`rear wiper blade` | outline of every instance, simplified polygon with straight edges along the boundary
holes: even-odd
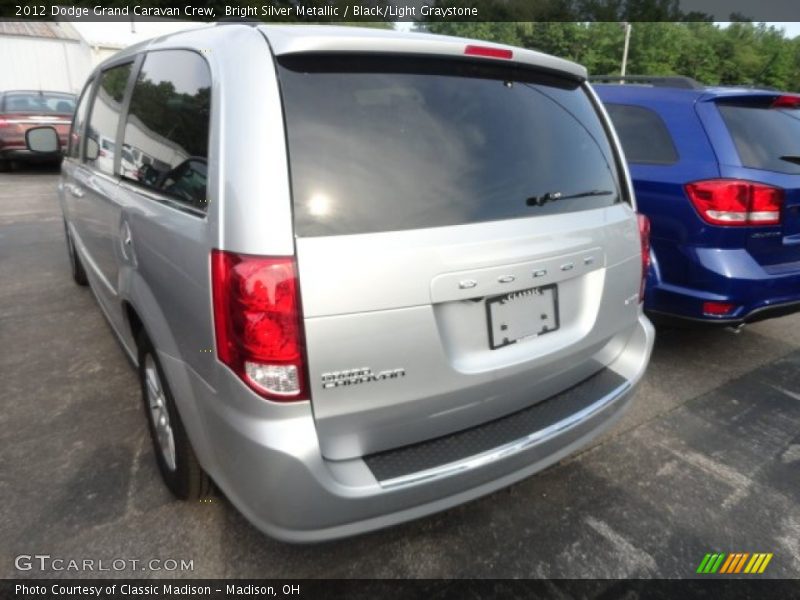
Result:
[[[572,194],[565,195],[560,192],[548,192],[540,196],[534,196],[527,199],[525,203],[529,206],[542,206],[546,203],[559,200],[581,198],[585,197],[615,195],[615,192],[611,190],[606,190],[594,189]]]
[[[781,156],[780,159],[789,162],[797,164],[800,164],[800,156],[792,155],[784,155],[786,156]]]

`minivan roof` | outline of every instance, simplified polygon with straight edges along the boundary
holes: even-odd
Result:
[[[518,63],[565,74],[577,79],[586,80],[587,68],[570,61],[535,51],[516,47],[470,39],[416,32],[403,32],[374,28],[325,25],[257,25],[226,22],[222,25],[216,24],[175,33],[145,41],[125,49],[107,61],[112,62],[122,57],[146,50],[150,46],[170,40],[178,41],[189,40],[202,30],[210,28],[231,33],[232,37],[244,28],[260,31],[267,39],[275,55],[312,52],[373,53],[407,54],[464,57],[467,44],[496,49],[512,51],[512,59],[484,58],[478,60]]]

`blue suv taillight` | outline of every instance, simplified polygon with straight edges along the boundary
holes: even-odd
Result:
[[[782,189],[764,184],[734,179],[713,179],[690,183],[685,186],[687,195],[702,219],[711,224],[722,226],[763,226],[780,224],[784,193]]]

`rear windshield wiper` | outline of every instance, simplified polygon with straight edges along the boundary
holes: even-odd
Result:
[[[800,164],[800,156],[792,155],[784,155],[786,156],[781,156],[780,159],[789,162],[796,164]]]
[[[559,200],[598,196],[604,196],[613,195],[616,193],[611,190],[603,190],[595,189],[573,194],[565,195],[560,192],[548,192],[540,196],[534,196],[527,199],[525,203],[529,206],[542,206],[547,203]]]

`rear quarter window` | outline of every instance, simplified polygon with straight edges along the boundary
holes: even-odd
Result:
[[[123,148],[128,156],[121,166],[121,174],[123,178],[163,195],[183,206],[202,212],[207,211],[207,168],[211,102],[211,75],[207,62],[197,53],[186,50],[158,50],[147,54],[133,88],[124,135]]]
[[[617,132],[624,150],[626,158],[629,162],[660,165],[670,165],[678,162],[678,154],[671,136],[662,118],[653,110],[639,106],[608,103],[606,108]]]
[[[296,230],[299,236],[319,236],[428,228],[562,213],[605,207],[620,201],[619,176],[605,129],[591,100],[578,82],[521,69],[482,65],[463,61],[426,60],[391,57],[303,56],[281,58],[279,69],[287,129]],[[562,199],[537,205],[526,200],[561,194]],[[587,192],[593,193],[570,199],[565,197]]]

